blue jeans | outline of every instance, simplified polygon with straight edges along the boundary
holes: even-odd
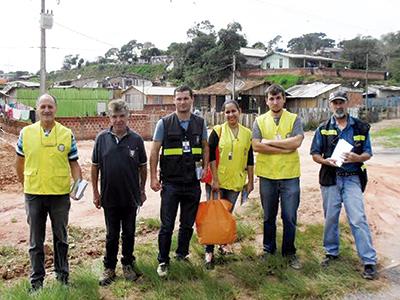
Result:
[[[283,256],[292,255],[296,253],[295,243],[295,239],[297,219],[297,211],[300,201],[300,191],[299,178],[275,180],[260,177],[260,189],[261,203],[264,210],[264,222],[263,251],[269,253],[275,253],[277,247],[276,244],[276,219],[280,200],[281,208],[281,216],[283,223],[283,230],[282,253]]]
[[[178,208],[180,205],[180,222],[178,236],[178,246],[176,252],[177,256],[184,257],[189,254],[189,245],[193,232],[193,228],[200,200],[201,192],[199,181],[192,184],[185,184],[163,183],[161,194],[161,206],[160,210],[161,226],[158,237],[159,252],[158,257],[159,263],[169,263],[169,254],[171,246],[171,242]]]
[[[224,199],[229,201],[232,203],[232,207],[230,211],[232,213],[233,210],[238,197],[240,193],[232,190],[228,190],[226,189],[220,188],[221,199]],[[212,192],[210,184],[206,184],[206,192],[207,202],[210,198]],[[206,253],[213,253],[214,251],[214,245],[206,245],[205,249]],[[217,193],[214,194],[214,199],[217,199],[218,197]]]
[[[324,236],[324,240],[323,244],[327,255],[339,256],[339,217],[343,203],[355,242],[358,254],[364,264],[376,264],[376,252],[372,244],[372,240],[370,231],[365,214],[363,199],[359,177],[356,175],[352,176],[337,176],[337,184],[332,186],[321,186],[321,190],[323,201],[323,205],[325,221]]]

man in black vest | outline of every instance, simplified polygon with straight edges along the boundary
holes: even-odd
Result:
[[[159,248],[157,273],[161,278],[168,274],[170,246],[178,207],[180,205],[180,222],[176,255],[177,260],[186,260],[189,253],[189,243],[193,232],[193,228],[201,193],[200,187],[201,169],[205,169],[208,161],[207,131],[204,119],[191,113],[193,101],[193,92],[188,86],[180,86],[174,92],[174,103],[176,107],[175,112],[159,120],[155,129],[150,157],[151,187],[156,192],[161,191],[161,207],[160,211],[161,225],[158,238]],[[158,178],[157,166],[160,159],[160,178]]]
[[[376,262],[376,252],[372,244],[371,234],[365,213],[363,195],[367,180],[364,162],[372,157],[372,152],[369,134],[370,125],[350,116],[347,112],[348,102],[346,93],[340,91],[331,94],[329,98],[329,107],[333,114],[331,118],[319,126],[315,133],[310,152],[314,161],[321,164],[319,179],[323,201],[323,205],[325,221],[324,234],[324,245],[326,256],[321,265],[325,267],[339,258],[339,217],[341,209],[343,203],[354,238],[358,254],[364,266],[363,278],[368,279],[373,279],[377,277]],[[331,158],[335,148],[341,138],[353,146],[352,150],[342,154],[341,161]]]

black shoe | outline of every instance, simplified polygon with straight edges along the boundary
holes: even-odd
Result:
[[[57,274],[56,277],[57,281],[61,283],[62,284],[67,286],[69,284],[68,275],[64,274]]]
[[[36,282],[31,282],[31,287],[29,289],[29,293],[33,293],[38,291],[39,290],[43,288],[43,282],[41,281],[34,281]]]
[[[102,278],[99,281],[99,285],[102,286],[106,286],[110,285],[114,281],[116,277],[115,270],[113,269],[108,269],[108,268],[104,270]]]
[[[299,259],[298,259],[297,255],[293,254],[294,255],[290,255],[287,257],[288,261],[288,265],[295,270],[299,270],[303,268],[303,266]]]
[[[321,261],[320,265],[325,268],[329,266],[332,262],[339,259],[339,256],[338,256],[327,254],[323,260]]]
[[[376,265],[368,264],[367,263],[364,267],[364,272],[362,274],[363,279],[372,280],[376,279],[378,274],[377,271]]]
[[[143,274],[138,268],[134,262],[133,264],[127,265],[123,265],[123,270],[124,278],[127,280],[132,281],[136,281],[139,277],[143,275]]]
[[[191,263],[191,261],[189,259],[189,255],[184,256],[180,254],[176,254],[175,257],[176,261],[180,262]]]

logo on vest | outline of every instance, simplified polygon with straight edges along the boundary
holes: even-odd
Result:
[[[129,154],[131,158],[134,158],[135,154],[135,150],[129,150]]]
[[[59,144],[58,147],[57,147],[60,152],[63,152],[65,149],[65,145],[63,144]]]

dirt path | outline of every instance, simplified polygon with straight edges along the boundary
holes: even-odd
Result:
[[[392,151],[374,147],[374,156],[368,163],[370,181],[365,195],[368,220],[371,225],[375,245],[378,251],[381,264],[385,266],[400,264],[400,237],[397,233],[400,226],[400,172],[400,150]],[[26,222],[26,218],[22,190],[17,181],[14,168],[15,160],[15,151],[13,147],[0,140],[0,245],[18,245],[26,249],[28,228]],[[312,132],[307,132],[302,146],[300,150],[302,167],[301,188],[302,188],[301,203],[299,213],[299,222],[304,224],[311,223],[319,223],[323,222],[322,206],[318,182],[318,165],[314,163],[308,154],[313,134]],[[91,187],[80,202],[73,201],[70,216],[70,224],[85,228],[92,227],[104,227],[104,219],[102,211],[93,207],[91,200]],[[140,211],[139,218],[159,217],[159,193],[152,192],[147,184],[147,195],[148,199]],[[80,161],[86,180],[90,175],[90,161],[93,141],[80,141],[78,144],[80,156]],[[372,129],[390,126],[400,126],[400,120],[391,120],[374,124]],[[258,183],[256,188],[250,197],[258,197]],[[16,137],[7,137],[10,143],[15,145]],[[150,143],[146,142],[146,149],[149,154]],[[345,218],[344,213],[341,218]]]

